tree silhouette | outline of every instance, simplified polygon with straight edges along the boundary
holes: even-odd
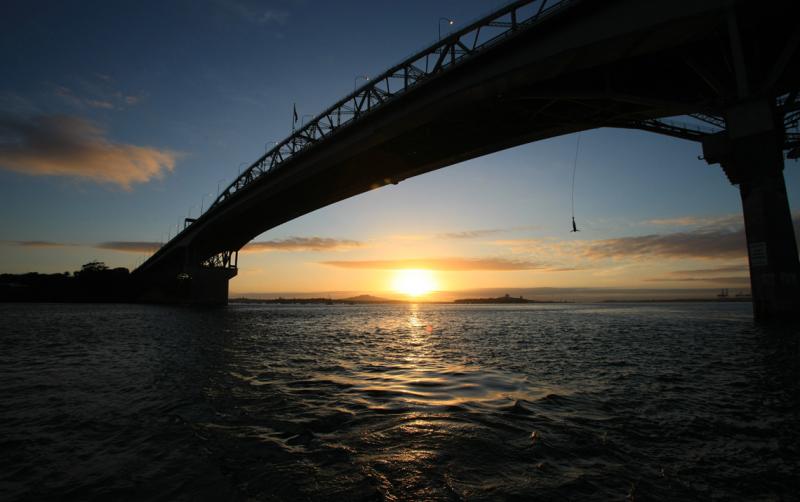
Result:
[[[82,265],[81,270],[75,273],[75,275],[83,275],[88,274],[99,273],[108,270],[109,268],[104,262],[98,261],[93,261]]]

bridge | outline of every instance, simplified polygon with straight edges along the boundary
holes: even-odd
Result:
[[[719,164],[730,182],[739,187],[743,207],[755,316],[760,319],[788,316],[800,307],[800,266],[783,175],[784,157],[797,158],[799,149],[800,90],[800,2],[769,0],[518,0],[450,34],[375,77],[312,119],[249,166],[207,209],[134,271],[141,301],[226,304],[229,279],[237,274],[238,250],[257,235],[307,213],[358,194],[463,161],[522,144],[599,127],[639,129],[700,142],[708,164]]]

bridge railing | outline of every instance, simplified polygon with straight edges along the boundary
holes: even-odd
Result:
[[[290,136],[279,143],[252,164],[221,192],[207,210],[212,210],[255,181],[272,172],[295,155],[323,140],[421,83],[454,67],[464,60],[473,56],[512,34],[539,22],[578,0],[518,0],[444,37],[372,79],[293,132]]]

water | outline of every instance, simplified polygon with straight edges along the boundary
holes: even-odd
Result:
[[[797,500],[800,493],[800,334],[797,328],[754,326],[748,304],[610,304],[598,305],[456,306],[279,306],[237,305],[210,311],[137,305],[1,305],[0,359],[0,500]]]

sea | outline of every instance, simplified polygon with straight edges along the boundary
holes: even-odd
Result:
[[[0,501],[221,500],[349,500],[687,501],[702,500],[790,501],[800,499],[800,329],[796,326],[754,324],[749,303],[690,303],[487,305],[270,305],[234,304],[218,309],[138,305],[82,304],[0,304]]]

